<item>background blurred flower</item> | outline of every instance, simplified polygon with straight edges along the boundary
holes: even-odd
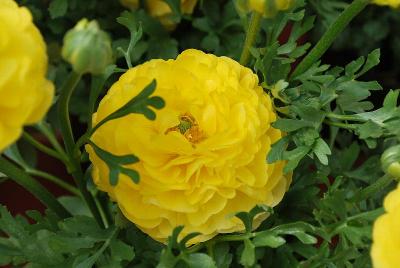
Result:
[[[236,0],[235,2],[238,9],[240,13],[257,12],[268,18],[273,17],[275,16],[278,11],[283,11],[288,9],[294,4],[294,0]]]
[[[400,230],[399,226],[400,212],[400,188],[398,185],[397,189],[388,194],[384,202],[384,206],[387,213],[379,217],[376,221],[373,228],[373,242],[371,254],[373,263],[375,268],[392,268],[397,267],[400,263]]]
[[[93,179],[100,189],[107,192],[118,204],[124,215],[156,240],[164,241],[171,233],[175,226],[185,225],[182,235],[192,232],[202,232],[201,236],[197,237],[193,242],[205,241],[219,233],[238,231],[244,229],[242,222],[233,215],[240,211],[248,211],[258,204],[273,206],[280,202],[290,183],[291,177],[283,174],[282,169],[286,163],[282,161],[267,165],[266,158],[272,144],[281,138],[282,134],[279,130],[272,128],[271,123],[277,119],[269,97],[258,84],[258,77],[249,69],[226,57],[219,57],[196,50],[186,50],[175,60],[153,60],[129,70],[114,84],[101,102],[97,112],[92,119],[94,125],[122,106],[154,79],[157,81],[156,95],[161,96],[166,102],[166,107],[158,112],[156,121],[150,121],[141,115],[134,114],[108,122],[97,130],[91,140],[100,147],[116,155],[134,154],[141,159],[139,163],[127,166],[138,171],[141,177],[139,184],[133,183],[128,177],[121,175],[117,186],[113,187],[109,184],[109,171],[105,163],[98,158],[90,146],[87,147],[93,166]]]
[[[394,8],[399,8],[400,6],[400,0],[373,0],[373,4],[374,3],[378,5],[386,6],[390,6]]]
[[[173,12],[167,2],[163,0],[146,0],[145,2],[147,10],[151,16],[158,19],[164,26],[167,30],[173,30],[176,24],[172,18]],[[181,0],[181,6],[180,6],[182,14],[190,14],[193,12],[194,8],[197,3],[197,0]],[[121,4],[133,10],[137,9],[139,5],[138,0],[121,0]]]
[[[2,0],[0,3],[0,74],[0,151],[15,141],[21,133],[24,125],[34,123],[40,120],[47,111],[51,104],[54,90],[52,83],[45,78],[47,70],[47,63],[46,46],[40,33],[32,22],[32,18],[30,12],[24,7],[19,7],[13,0]]]

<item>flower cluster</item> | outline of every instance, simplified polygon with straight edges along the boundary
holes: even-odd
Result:
[[[390,268],[397,267],[400,263],[400,231],[399,227],[400,211],[400,186],[398,186],[396,190],[392,191],[385,199],[384,206],[387,213],[378,218],[374,225],[373,232],[373,244],[371,254],[373,262],[375,268]]]
[[[126,166],[139,171],[141,179],[137,185],[124,175],[120,175],[117,186],[111,186],[109,182],[109,171],[106,164],[95,154],[91,146],[87,147],[93,166],[93,179],[100,189],[107,192],[118,204],[124,215],[141,229],[157,240],[164,241],[176,226],[185,225],[182,235],[193,232],[202,232],[201,236],[195,238],[192,243],[206,240],[220,233],[227,233],[244,229],[243,223],[234,215],[240,211],[248,211],[258,204],[273,206],[280,202],[290,183],[292,176],[283,174],[284,160],[268,165],[265,158],[273,144],[282,137],[282,133],[270,125],[277,119],[270,98],[258,84],[258,77],[249,69],[226,57],[219,57],[196,50],[186,50],[174,60],[152,60],[127,71],[111,88],[100,104],[97,112],[93,117],[93,126],[124,105],[154,79],[157,81],[156,95],[160,96],[166,101],[166,107],[159,111],[155,121],[150,121],[142,115],[133,114],[107,122],[96,131],[90,140],[103,149],[116,155],[135,154],[141,162]],[[267,215],[259,215],[259,222]]]
[[[45,78],[47,70],[47,63],[46,46],[40,33],[32,22],[32,17],[27,8],[19,7],[13,0],[1,0],[0,6],[0,77],[0,151],[15,141],[20,135],[24,125],[34,123],[40,120],[44,115],[51,104],[54,90],[52,83]]]
[[[166,2],[162,0],[146,0],[145,2],[147,10],[152,17],[156,18],[163,24],[166,29],[171,30],[175,27],[175,21],[171,20],[172,10]],[[197,2],[197,0],[181,0],[181,10],[182,14],[190,14],[192,13]],[[137,9],[139,5],[139,0],[121,0],[121,4],[131,9]]]

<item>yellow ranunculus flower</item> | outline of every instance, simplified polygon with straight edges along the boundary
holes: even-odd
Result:
[[[145,0],[146,6],[149,13],[152,17],[156,18],[163,24],[165,28],[169,30],[174,30],[175,24],[171,19],[172,11],[168,4],[163,0]],[[181,0],[181,10],[182,14],[190,14],[193,12],[194,8],[197,3],[197,0]],[[121,3],[125,6],[131,9],[137,9],[139,4],[137,0],[121,0]]]
[[[391,6],[393,8],[399,8],[400,6],[400,0],[373,0],[373,3],[378,5],[387,6]]]
[[[400,220],[400,185],[397,189],[389,193],[384,202],[384,206],[387,213],[379,217],[374,224],[373,231],[373,243],[371,253],[373,264],[375,268],[395,268],[400,266],[400,230],[399,226]]]
[[[27,8],[18,6],[13,0],[0,0],[0,7],[0,103],[0,152],[9,145],[17,140],[21,133],[24,125],[34,123],[40,120],[44,115],[48,109],[51,103],[54,89],[52,83],[48,81],[45,77],[47,70],[47,62],[46,47],[44,42],[40,33],[33,23],[31,15]]]
[[[236,0],[236,5],[241,12],[257,12],[268,18],[272,17],[279,11],[283,11],[288,9],[293,5],[294,1],[295,0]]]
[[[284,161],[266,164],[266,157],[273,143],[281,138],[282,132],[270,126],[276,117],[270,98],[258,84],[258,77],[251,71],[230,58],[217,56],[190,49],[179,55],[176,60],[152,60],[127,71],[111,88],[100,104],[97,113],[92,117],[94,125],[124,105],[154,79],[158,82],[155,95],[160,96],[166,101],[166,107],[157,112],[156,121],[149,121],[143,115],[133,114],[107,122],[96,131],[91,140],[101,148],[117,155],[135,154],[141,161],[128,167],[138,171],[142,180],[137,185],[124,175],[120,175],[118,184],[113,188],[109,183],[109,171],[105,163],[97,157],[91,147],[86,146],[93,165],[93,179],[100,189],[107,192],[118,204],[124,215],[142,230],[157,240],[164,241],[171,233],[175,226],[184,225],[183,235],[192,232],[202,232],[192,243],[208,240],[217,234],[243,230],[244,226],[234,214],[240,211],[248,211],[258,204],[274,206],[280,202],[291,181],[291,176],[283,174]]]

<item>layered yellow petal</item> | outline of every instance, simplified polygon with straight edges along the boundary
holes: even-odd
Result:
[[[28,9],[24,7],[19,7],[13,0],[1,0],[0,5],[0,88],[0,152],[8,146],[17,140],[22,131],[24,125],[35,123],[43,117],[49,108],[51,104],[54,92],[53,84],[46,79],[47,63],[46,47],[42,37],[32,21],[32,17]]]
[[[100,103],[97,113],[92,117],[94,125],[129,101],[154,79],[158,82],[155,95],[161,96],[166,102],[166,107],[158,111],[156,120],[150,121],[140,114],[132,114],[106,123],[97,130],[92,137],[92,141],[100,147],[116,155],[134,154],[140,159],[138,163],[126,166],[138,171],[141,179],[139,184],[133,183],[128,177],[121,175],[116,186],[110,186],[107,167],[88,145],[87,149],[93,165],[94,181],[100,189],[107,192],[117,203],[126,217],[155,239],[165,241],[175,226],[185,225],[182,235],[192,232],[201,232],[202,235],[193,240],[192,243],[204,241],[218,234],[242,230],[245,226],[233,215],[240,211],[248,211],[258,204],[274,206],[280,202],[290,183],[292,177],[283,174],[284,161],[268,165],[266,158],[272,144],[281,138],[282,134],[279,130],[272,128],[271,123],[277,119],[271,100],[258,84],[258,77],[249,69],[229,58],[216,56],[192,49],[185,51],[174,60],[152,60],[127,71],[111,88]],[[178,127],[184,121],[191,124],[183,133]]]

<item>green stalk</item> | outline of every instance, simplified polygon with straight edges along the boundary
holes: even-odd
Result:
[[[246,37],[243,48],[240,60],[240,64],[244,66],[246,66],[249,60],[250,56],[250,50],[254,43],[259,32],[261,24],[262,18],[262,14],[258,12],[253,12],[251,16],[250,22],[246,33]]]
[[[99,226],[104,227],[102,219],[101,214],[92,195],[88,191],[86,187],[86,183],[84,179],[84,175],[81,168],[80,163],[80,150],[74,150],[75,144],[69,114],[69,104],[71,96],[74,90],[81,78],[81,74],[71,72],[70,76],[62,88],[58,102],[58,114],[60,125],[61,133],[62,133],[66,150],[71,166],[69,171],[73,177],[75,182],[79,189],[93,216],[99,225]]]
[[[354,195],[350,200],[350,202],[359,202],[363,200],[367,199],[371,197],[376,193],[380,191],[391,183],[394,179],[394,178],[388,175],[385,175],[380,178],[373,184],[361,190]]]
[[[46,154],[62,161],[63,162],[67,162],[67,159],[54,150],[37,141],[36,139],[26,132],[24,132],[22,136],[23,138],[24,139],[38,150]]]
[[[315,62],[319,60],[322,56],[329,48],[339,35],[356,16],[369,4],[370,0],[355,0],[344,10],[328,29],[316,45],[301,62],[294,71],[290,78],[295,78],[302,74],[310,68]]]
[[[62,87],[58,102],[58,114],[60,123],[60,127],[63,137],[66,150],[68,155],[71,156],[74,150],[73,149],[75,145],[71,124],[69,114],[69,105],[71,96],[75,88],[79,82],[81,78],[81,74],[76,73],[72,71],[66,83]]]
[[[59,202],[53,195],[40,184],[26,173],[4,158],[0,156],[0,171],[6,175],[31,193],[39,200],[50,209],[56,213],[61,219],[67,218],[72,216]]]
[[[53,175],[39,170],[31,169],[33,170],[26,170],[27,173],[33,176],[36,176],[47,180],[57,185],[73,194],[77,196],[80,196],[80,191],[79,193],[78,189]]]
[[[59,154],[63,156],[64,159],[68,159],[66,153],[58,141],[52,130],[48,125],[47,123],[42,121],[37,124],[36,127],[48,140],[53,147]]]

